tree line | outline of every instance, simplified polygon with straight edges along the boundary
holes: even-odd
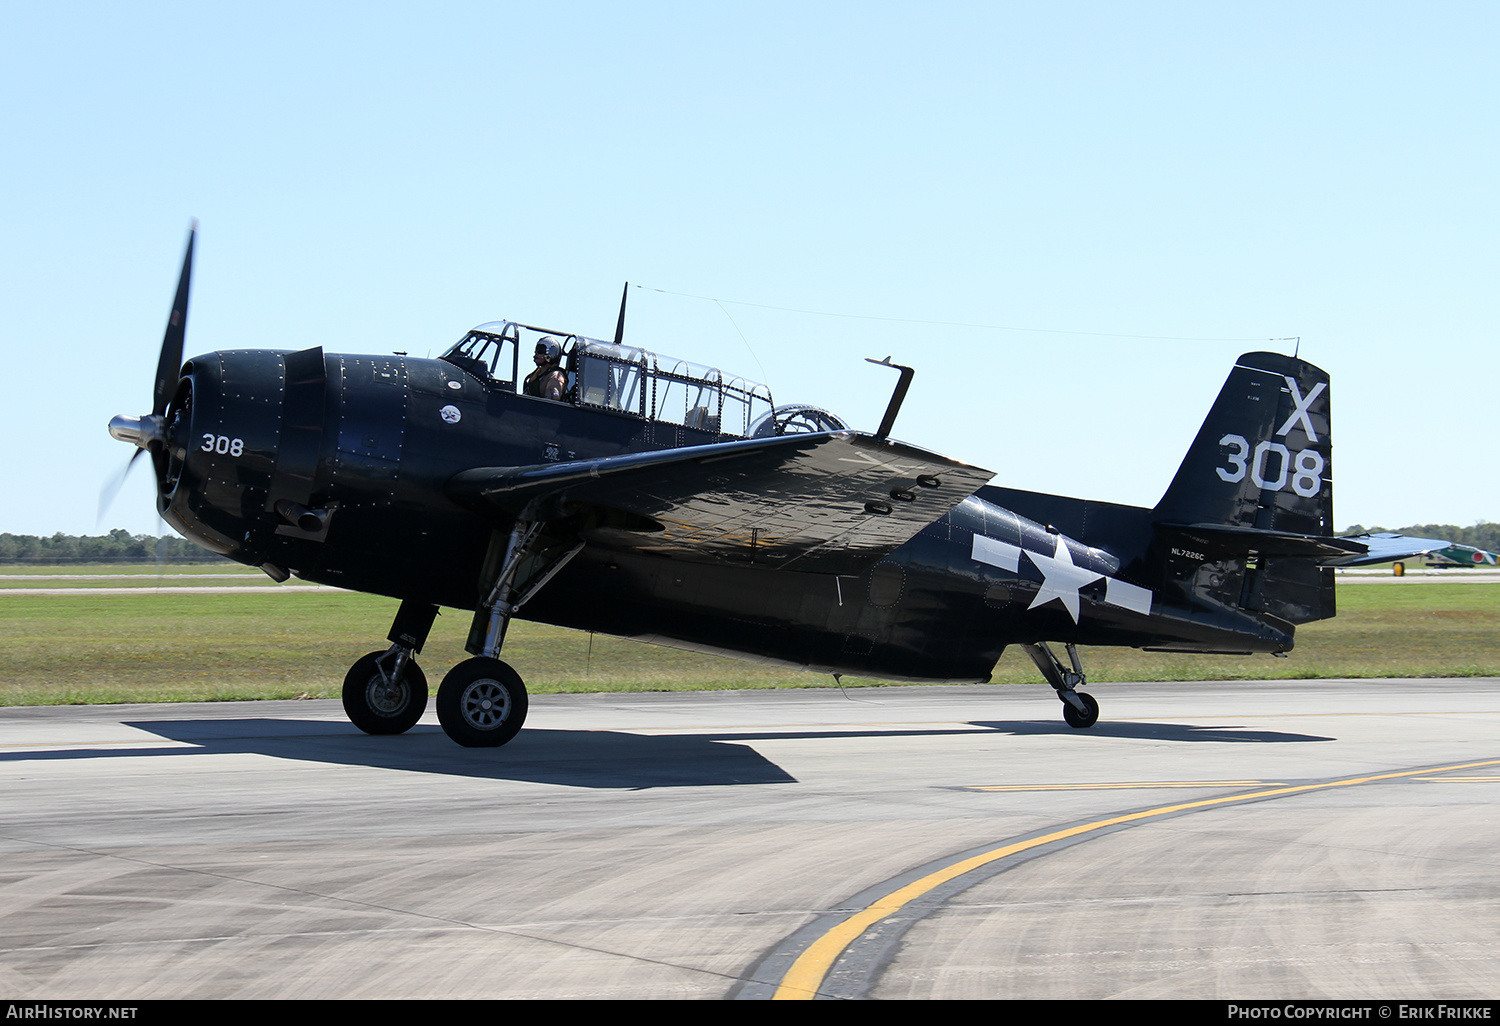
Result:
[[[115,529],[102,536],[75,536],[58,533],[48,537],[0,533],[0,564],[142,563],[208,563],[224,561],[224,557],[218,556],[183,538],[174,535],[159,537],[147,534],[133,535],[123,529]]]

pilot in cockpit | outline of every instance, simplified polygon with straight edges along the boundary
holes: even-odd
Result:
[[[537,342],[534,355],[535,369],[524,379],[523,392],[527,395],[563,401],[567,395],[567,384],[566,375],[561,368],[562,348],[552,337],[545,337]]]

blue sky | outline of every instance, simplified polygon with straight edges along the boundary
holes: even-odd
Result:
[[[1338,525],[1500,520],[1497,318],[1499,5],[1489,4],[1270,3],[758,4],[7,4],[1,37],[0,304],[7,369],[0,392],[12,431],[0,465],[0,532],[158,531],[143,466],[99,524],[99,488],[131,455],[104,431],[110,415],[148,411],[154,366],[189,219],[202,223],[186,351],[247,347],[437,354],[475,323],[504,317],[595,335],[611,335],[622,281],[632,281],[629,342],[767,381],[780,402],[813,401],[873,430],[895,377],[862,361],[888,355],[919,370],[895,435],[993,470],[1002,484],[1148,506],[1160,496],[1236,355],[1291,337],[1333,377],[1335,509]]]

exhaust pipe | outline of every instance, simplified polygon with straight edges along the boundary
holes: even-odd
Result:
[[[274,511],[286,522],[310,534],[320,533],[326,526],[330,513],[327,509],[310,509],[298,503],[286,499],[275,502]]]

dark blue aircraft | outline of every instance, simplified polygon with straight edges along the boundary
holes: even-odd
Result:
[[[815,407],[777,407],[765,386],[623,345],[624,303],[612,342],[499,321],[472,330],[439,359],[260,350],[217,351],[182,362],[193,240],[191,236],[159,361],[151,414],[111,421],[111,434],[151,454],[161,516],[187,538],[280,580],[296,577],[399,599],[387,649],[365,655],[347,673],[342,700],[353,723],[372,734],[405,732],[425,711],[429,687],[416,661],[440,605],[474,611],[466,660],[449,671],[437,692],[437,712],[447,734],[463,746],[499,746],[514,737],[526,717],[527,693],[518,672],[498,658],[512,617],[828,673],[906,681],[986,682],[1006,645],[1021,645],[1058,693],[1069,725],[1093,726],[1099,706],[1086,692],[1076,645],[1118,645],[1173,652],[1284,654],[1293,648],[1295,626],[1335,615],[1332,560],[1364,552],[1364,545],[1333,538],[1328,375],[1305,361],[1265,352],[1240,357],[1162,500],[1150,509],[992,487],[989,473],[887,437],[911,372],[906,368],[881,429],[863,434]],[[1065,646],[1065,665],[1048,644]]]

